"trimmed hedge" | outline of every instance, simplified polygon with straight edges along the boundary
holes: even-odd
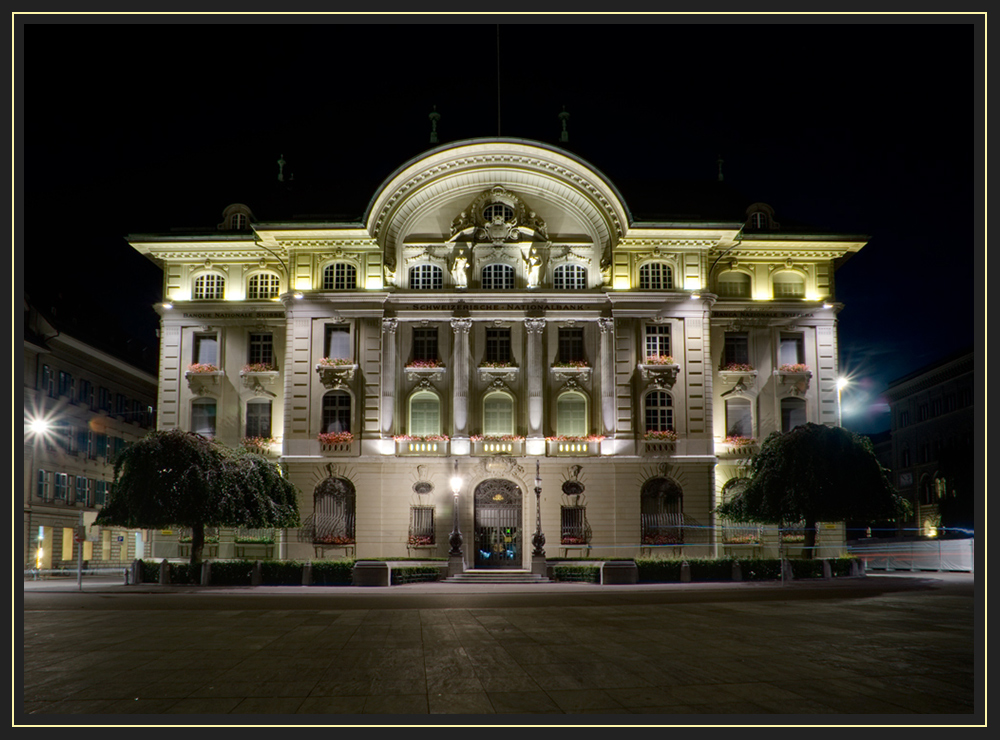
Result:
[[[414,566],[412,567],[393,568],[391,572],[391,583],[395,585],[418,582],[432,582],[441,580],[443,573],[441,568],[434,566]]]
[[[636,558],[635,562],[638,568],[638,583],[663,583],[680,582],[681,566],[682,560],[668,559]]]
[[[337,560],[335,561],[312,561],[312,585],[351,585],[355,560]]]
[[[577,566],[557,565],[552,568],[553,579],[557,581],[572,582],[600,583],[601,578],[600,567],[596,566]]]
[[[261,581],[263,585],[281,585],[302,586],[304,563],[297,561],[274,561],[268,560],[261,563]]]

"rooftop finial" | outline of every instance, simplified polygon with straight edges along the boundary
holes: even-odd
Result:
[[[277,178],[279,182],[284,182],[283,168],[286,162],[283,158],[283,154],[279,155],[279,159],[277,161],[279,168],[278,178]]]
[[[569,140],[568,136],[567,123],[570,114],[566,111],[565,104],[558,116],[561,122],[562,128],[560,136],[560,142],[568,142]]]
[[[436,110],[436,105],[434,105],[432,112],[428,115],[431,122],[430,144],[438,143],[437,127],[437,123],[441,116]]]

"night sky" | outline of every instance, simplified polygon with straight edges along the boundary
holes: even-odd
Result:
[[[430,148],[428,113],[437,106],[440,143],[501,135],[558,144],[562,106],[569,112],[567,149],[601,169],[622,192],[636,219],[672,212],[669,202],[650,210],[663,183],[714,181],[722,155],[725,184],[746,202],[769,202],[778,221],[835,233],[869,235],[872,241],[836,273],[842,367],[855,381],[844,393],[844,425],[866,433],[888,429],[888,414],[878,395],[889,381],[977,342],[982,330],[982,242],[983,92],[982,17],[889,16],[890,24],[842,16],[827,21],[763,16],[698,23],[687,17],[552,19],[413,17],[402,23],[359,23],[347,17],[223,17],[221,24],[182,18],[78,16],[15,25],[15,211],[17,270],[14,279],[39,306],[61,303],[61,315],[111,338],[154,347],[162,273],[128,246],[124,236],[187,227],[215,228],[227,204],[243,201],[264,221],[277,185],[277,159],[283,155],[304,213],[359,220],[379,184],[402,164]]]

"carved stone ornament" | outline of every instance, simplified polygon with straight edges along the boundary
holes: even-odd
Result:
[[[394,318],[387,318],[382,320],[382,326],[383,332],[390,333],[395,333],[398,327],[398,319]]]
[[[358,366],[357,364],[333,366],[318,364],[315,367],[321,382],[327,390],[346,389],[349,383],[353,380]]]
[[[190,389],[195,396],[214,396],[219,392],[221,384],[221,379],[224,373],[222,371],[210,372],[195,372],[187,371],[185,374]]]
[[[530,334],[541,333],[545,330],[546,320],[543,318],[530,318],[524,320],[526,331]]]
[[[272,392],[268,388],[274,384],[280,374],[276,371],[267,371],[263,372],[241,372],[240,374],[243,386],[254,393],[255,396],[265,396],[276,397],[276,393]]]

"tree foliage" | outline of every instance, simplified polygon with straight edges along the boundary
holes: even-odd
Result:
[[[171,526],[192,528],[192,563],[200,562],[205,526],[284,527],[298,525],[297,488],[283,477],[276,465],[259,455],[240,449],[231,449],[195,433],[173,430],[152,432],[142,439],[126,447],[115,461],[113,483],[109,500],[97,517],[98,524],[151,528]]]
[[[808,423],[784,433],[772,433],[747,463],[745,483],[732,498],[718,507],[717,513],[728,520],[776,524],[806,522],[806,551],[810,553],[815,541],[815,522],[852,520],[873,521],[896,518],[906,512],[908,504],[895,490],[890,481],[889,472],[879,464],[869,440],[842,428]]]

